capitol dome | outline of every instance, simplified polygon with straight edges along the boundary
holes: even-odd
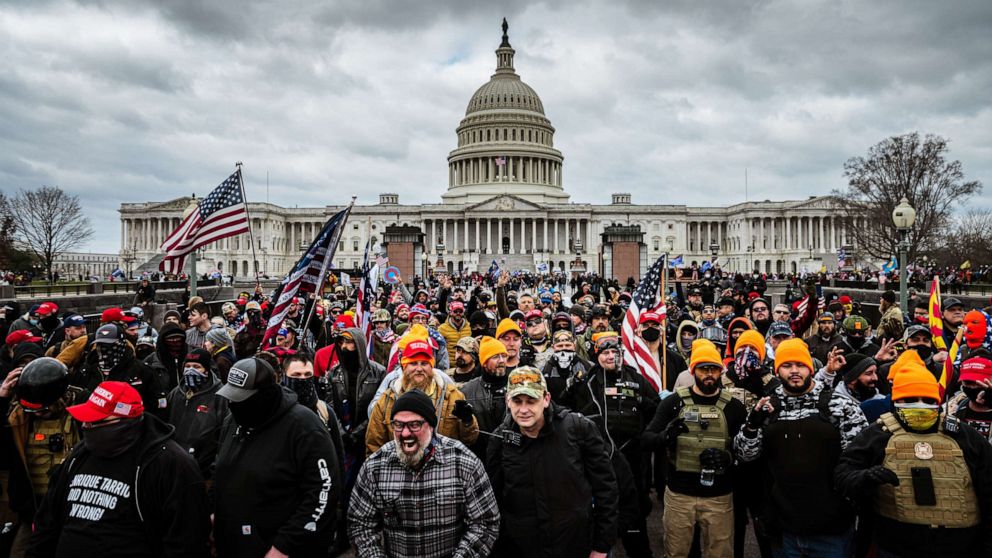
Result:
[[[521,80],[513,67],[514,50],[509,43],[507,23],[504,18],[502,42],[496,51],[497,67],[489,81],[478,88],[469,100],[465,116],[456,130],[459,145],[449,155],[449,188],[442,198],[447,203],[475,203],[503,194],[511,194],[527,200],[543,203],[564,203],[569,199],[562,186],[562,153],[553,147],[554,128],[545,114],[542,101],[534,89]]]

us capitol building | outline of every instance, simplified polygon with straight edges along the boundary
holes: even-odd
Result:
[[[405,278],[440,271],[486,271],[494,258],[505,270],[593,271],[625,281],[629,275],[637,279],[646,267],[664,252],[683,256],[685,265],[711,260],[715,253],[722,268],[733,271],[791,272],[837,267],[836,251],[848,243],[842,221],[826,196],[792,201],[745,202],[725,207],[693,207],[632,199],[630,193],[613,193],[609,204],[573,203],[564,187],[564,155],[554,147],[554,130],[538,94],[518,76],[504,20],[502,42],[496,50],[496,73],[470,97],[464,117],[456,129],[457,147],[448,154],[448,188],[437,204],[404,205],[395,193],[381,193],[377,205],[355,205],[333,260],[337,269],[360,267],[367,239],[384,246],[391,264],[399,266]],[[257,260],[254,264],[247,234],[210,244],[199,252],[198,273],[219,272],[238,277],[254,276],[255,269],[272,277],[285,275],[328,218],[345,206],[287,208],[268,203],[249,203]],[[156,270],[161,257],[157,248],[178,224],[191,199],[186,197],[164,202],[126,203],[120,206],[122,268],[131,271]]]

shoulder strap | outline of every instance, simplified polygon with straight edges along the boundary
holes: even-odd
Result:
[[[728,389],[721,389],[718,400],[716,404],[717,408],[721,411],[723,411],[725,407],[730,401],[732,399],[732,395]]]
[[[687,387],[681,387],[676,390],[677,395],[682,399],[685,404],[691,404],[693,403],[691,395],[691,389]]]
[[[887,431],[893,434],[901,433],[904,430],[901,424],[892,412],[888,412],[881,415],[877,422],[883,426]]]

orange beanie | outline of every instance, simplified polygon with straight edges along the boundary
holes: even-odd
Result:
[[[704,339],[696,339],[692,344],[690,359],[690,372],[694,372],[696,366],[704,364],[711,364],[722,367],[722,360],[718,351],[715,346],[710,340]]]
[[[491,358],[499,354],[507,354],[506,348],[502,342],[490,336],[483,336],[480,342],[479,360],[483,365]]]
[[[741,333],[737,340],[734,348],[735,352],[739,349],[746,346],[754,348],[758,354],[761,361],[763,361],[766,357],[766,347],[764,338],[758,331],[751,329],[753,330],[747,330]]]
[[[922,397],[940,401],[941,399],[938,384],[936,379],[925,366],[911,362],[903,367],[895,377],[893,381],[891,397],[893,401],[913,397]]]
[[[802,340],[797,338],[793,338],[781,342],[775,351],[775,370],[777,371],[780,366],[788,362],[796,362],[801,363],[808,367],[811,371],[815,372],[813,362],[807,344]]]

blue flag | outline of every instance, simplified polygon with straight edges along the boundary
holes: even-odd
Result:
[[[890,273],[894,271],[898,266],[898,262],[895,256],[892,256],[889,262],[882,265],[882,270],[886,273]]]
[[[496,259],[493,259],[491,265],[488,270],[487,274],[493,281],[497,280],[501,271],[497,262]]]
[[[679,256],[670,259],[669,262],[669,267],[677,267],[683,265],[683,255],[679,255]]]

